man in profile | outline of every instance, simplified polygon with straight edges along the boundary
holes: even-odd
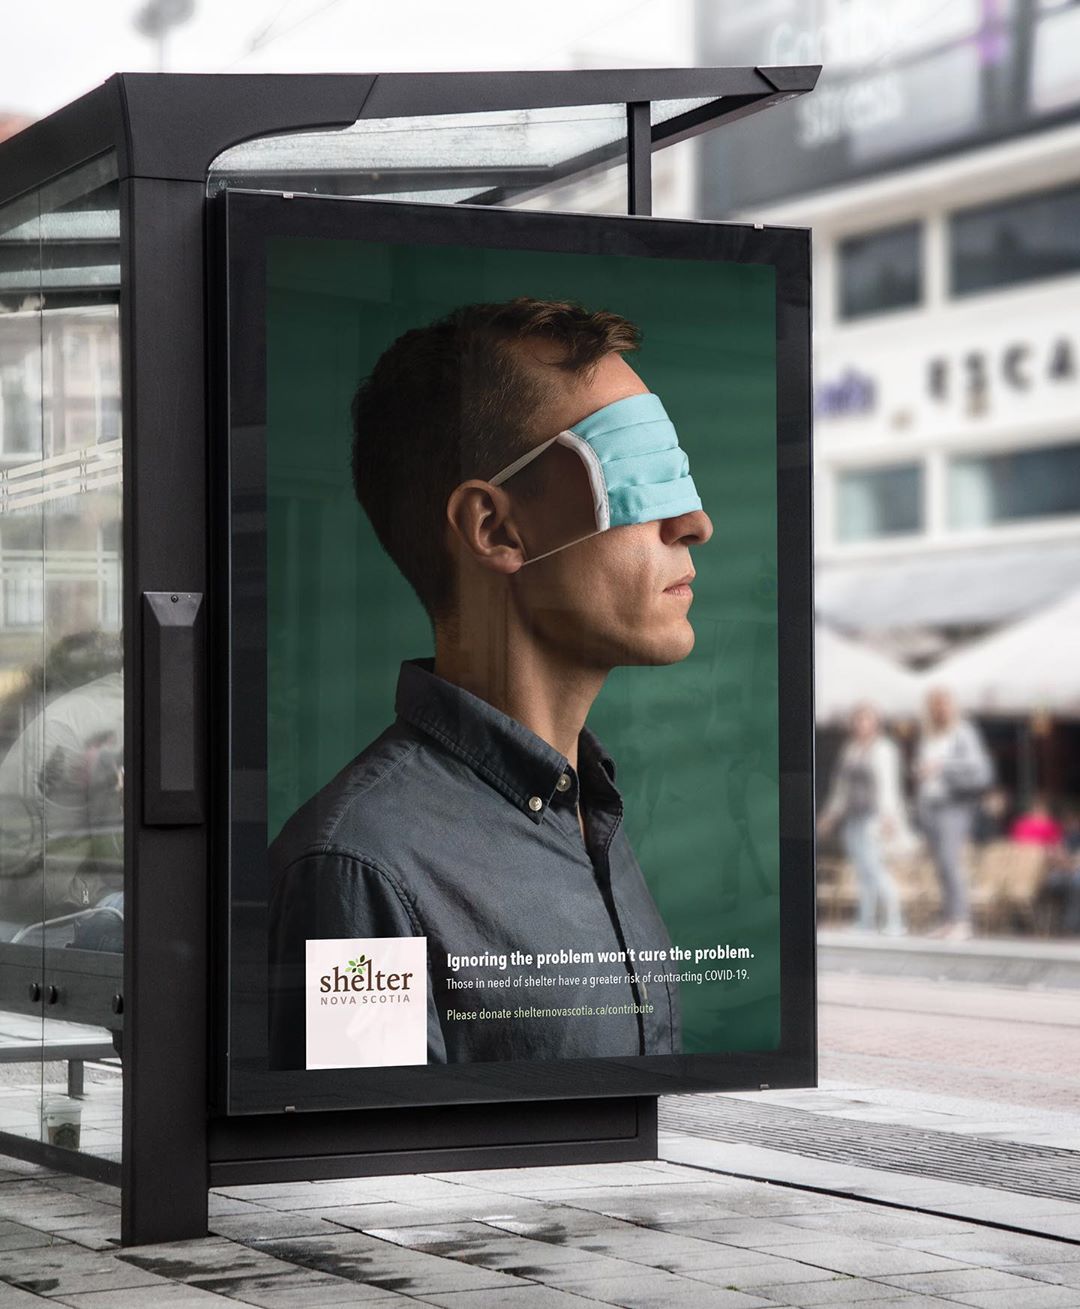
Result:
[[[682,1051],[678,983],[642,981],[641,952],[670,950],[671,942],[627,839],[613,762],[584,724],[610,670],[621,665],[666,665],[685,659],[693,647],[691,549],[713,533],[661,404],[622,356],[639,346],[639,329],[621,316],[568,303],[521,298],[507,303],[470,305],[400,337],[385,351],[355,396],[352,466],[355,491],[384,549],[412,586],[434,625],[435,657],[402,664],[394,723],[291,818],[271,847],[270,961],[271,1067],[304,1067],[304,958],[307,939],[421,936],[427,938],[427,1061],[433,1063],[673,1054]],[[553,986],[530,967],[509,970],[536,981],[503,993],[468,988],[487,972],[460,965],[454,956],[510,955],[515,950],[534,957],[540,952],[607,953],[620,960],[549,970]],[[496,1004],[561,1013],[520,1019],[452,1021],[450,1011]]]

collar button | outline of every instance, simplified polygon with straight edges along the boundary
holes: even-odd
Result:
[[[528,806],[531,811],[535,813],[539,812],[543,807],[543,802],[540,797],[534,795],[528,799]]]
[[[570,776],[566,773],[561,774],[556,783],[556,790],[561,793],[564,793],[570,789],[571,785],[571,781]]]

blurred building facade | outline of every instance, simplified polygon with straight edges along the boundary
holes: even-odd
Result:
[[[819,620],[930,677],[947,680],[951,654],[1080,589],[1080,59],[1080,4],[1063,0],[768,0],[750,7],[701,0],[697,17],[698,60],[719,63],[824,63],[816,93],[752,123],[735,125],[701,146],[697,187],[700,213],[814,228],[816,585]],[[998,686],[957,688],[993,738],[1004,783],[1020,793],[1043,787],[1064,800],[1080,794],[1080,673],[1065,669],[1076,635],[1062,632],[1062,677],[1018,703]]]

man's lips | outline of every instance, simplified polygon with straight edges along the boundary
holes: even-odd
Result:
[[[696,575],[695,571],[690,571],[672,583],[664,589],[664,594],[679,596],[692,595],[691,586],[690,586]]]

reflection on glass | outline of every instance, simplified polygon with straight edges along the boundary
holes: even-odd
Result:
[[[55,183],[26,203],[0,212],[0,957],[4,962],[0,1004],[0,1129],[117,1159],[120,1142],[120,1018],[102,1009],[95,995],[121,991],[123,914],[123,689],[120,592],[121,566],[118,196],[112,160],[101,160]],[[49,1005],[50,983],[61,998]],[[45,999],[31,998],[35,981]]]

